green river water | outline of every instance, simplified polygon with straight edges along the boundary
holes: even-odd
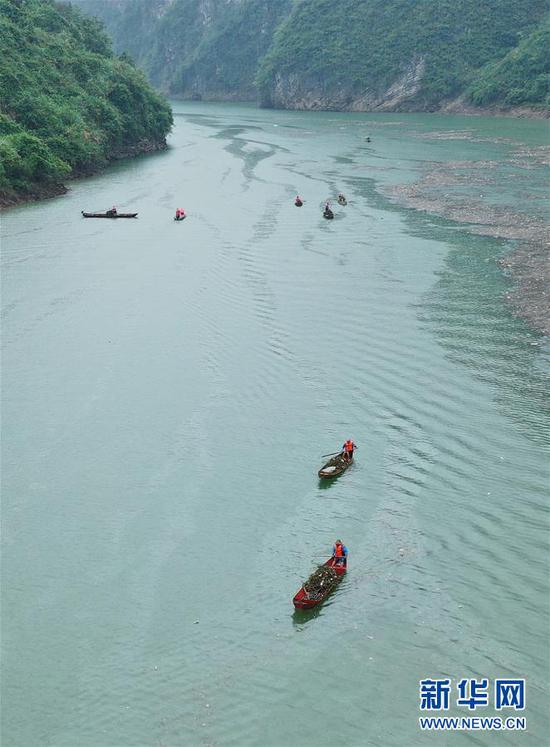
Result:
[[[371,746],[548,744],[549,612],[547,341],[513,316],[503,297],[511,284],[495,263],[511,246],[498,238],[474,235],[465,226],[401,206],[387,196],[391,187],[416,181],[435,163],[495,161],[504,177],[485,187],[462,185],[463,194],[538,215],[544,212],[542,167],[509,161],[515,148],[543,146],[548,133],[544,122],[443,116],[271,112],[238,105],[178,103],[168,151],[116,165],[103,175],[75,182],[66,196],[6,211],[2,217],[3,306],[2,451],[2,747]],[[526,710],[527,732],[423,733],[419,727],[419,679],[487,678],[526,678]],[[329,600],[312,614],[293,612],[292,596],[340,537],[351,551],[347,576]],[[337,481],[320,485],[316,475],[325,453],[337,450],[347,437],[359,444],[355,464]],[[140,213],[135,221],[82,220],[80,210],[103,210],[113,205]],[[327,197],[334,201],[335,221],[323,221],[320,208]],[[183,224],[171,220],[178,205],[189,213]],[[339,190],[348,195],[348,207],[335,205]],[[450,715],[473,715],[452,703]],[[292,206],[298,192],[306,201],[302,209]],[[473,714],[496,715],[492,705]]]

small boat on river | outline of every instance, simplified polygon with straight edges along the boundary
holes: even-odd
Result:
[[[126,218],[136,218],[139,213],[123,213],[108,211],[101,213],[93,213],[81,211],[83,217],[88,218],[107,218],[111,219]]]
[[[336,587],[346,572],[346,565],[336,565],[336,559],[332,556],[310,576],[293,598],[294,608],[307,610],[315,607],[327,598]]]
[[[295,206],[298,207],[302,207],[303,205],[303,201],[300,196],[296,196],[294,203]]]
[[[318,474],[319,478],[324,479],[337,477],[345,471],[352,463],[354,459],[347,459],[342,452],[333,457],[319,470]]]
[[[346,206],[347,204],[347,200],[345,196],[341,193],[340,192],[337,199],[339,204],[343,206]]]
[[[323,217],[326,219],[332,219],[334,218],[334,214],[333,212],[329,207],[325,207],[323,214]]]

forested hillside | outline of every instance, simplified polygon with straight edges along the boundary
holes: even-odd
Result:
[[[374,0],[341,0],[336,4],[329,0],[303,0],[294,5],[293,11],[276,33],[270,52],[262,61],[257,79],[262,103],[267,106],[330,109],[433,110],[460,94],[478,78],[485,65],[502,59],[521,42],[522,34],[533,30],[547,9],[546,0]],[[533,103],[541,101],[541,91],[537,91]]]
[[[153,90],[143,74],[127,61],[112,54],[110,41],[96,20],[85,16],[68,4],[58,4],[50,0],[0,0],[0,202],[7,203],[28,195],[44,195],[60,191],[62,180],[72,174],[94,171],[115,157],[163,147],[172,123],[171,110],[162,97]]]
[[[467,95],[476,105],[487,105],[498,103],[514,106],[529,105],[535,103],[550,107],[550,87],[549,83],[550,63],[550,19],[548,16],[535,31],[521,40],[508,54],[498,61],[487,66],[470,87]]]
[[[293,0],[114,0],[74,0],[85,11],[95,15],[105,22],[117,50],[128,52],[145,71],[153,84],[165,92],[195,98],[253,100],[257,98],[255,79],[259,63],[270,47],[275,29],[282,19],[290,12]]]
[[[547,53],[547,0],[144,0],[72,0],[105,20],[118,52],[129,51],[156,86],[173,95],[191,98],[259,100],[262,105],[286,108],[377,110],[436,110],[456,100],[478,105],[548,107],[549,57]]]

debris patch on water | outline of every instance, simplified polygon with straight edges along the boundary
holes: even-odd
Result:
[[[515,286],[505,297],[515,315],[525,320],[532,328],[545,335],[550,334],[550,307],[549,303],[550,265],[548,258],[550,243],[547,222],[539,215],[529,214],[508,205],[489,203],[488,196],[481,193],[475,197],[468,193],[472,187],[498,187],[503,178],[521,182],[527,178],[517,173],[502,174],[497,161],[456,161],[444,163],[429,163],[421,178],[413,183],[395,185],[384,190],[391,200],[403,206],[441,217],[464,225],[472,233],[516,242],[513,251],[497,261],[499,265]],[[522,147],[516,150],[507,161],[508,166],[523,168],[533,168],[550,163],[550,148],[541,147]],[[529,193],[529,199],[533,201],[541,197],[536,193]],[[441,133],[442,138],[448,135],[461,136],[467,133]],[[439,133],[428,133],[433,136]]]

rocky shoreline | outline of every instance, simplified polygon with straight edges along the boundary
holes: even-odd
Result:
[[[509,107],[490,106],[480,107],[467,102],[461,97],[442,106],[437,113],[446,114],[460,114],[468,116],[480,116],[505,117],[535,119],[550,119],[550,109],[525,106]]]
[[[64,184],[58,183],[43,184],[45,185],[36,184],[30,191],[23,194],[5,193],[0,193],[0,209],[5,209],[30,202],[34,202],[62,195],[67,193],[68,189]]]
[[[470,102],[463,96],[445,102],[438,106],[428,107],[415,99],[420,94],[425,61],[422,57],[412,62],[408,69],[396,80],[383,91],[376,93],[371,92],[358,94],[345,86],[337,88],[327,88],[321,78],[312,76],[305,78],[299,74],[277,75],[269,95],[264,93],[259,103],[260,107],[270,109],[309,111],[337,111],[371,113],[421,113],[458,114],[470,116],[480,116],[544,119],[550,118],[550,108],[527,106],[477,106]]]
[[[164,150],[168,147],[166,141],[158,142],[144,140],[134,145],[121,147],[110,152],[107,164],[84,170],[75,171],[67,178],[67,182],[100,173],[113,163],[117,161]],[[64,183],[36,183],[28,192],[16,194],[0,192],[0,209],[4,209],[27,203],[34,202],[59,196],[67,193],[69,189]]]
[[[381,96],[356,96],[346,90],[337,91],[330,94],[325,93],[317,81],[308,80],[306,85],[297,75],[284,82],[289,88],[290,97],[286,95],[273,96],[268,101],[259,99],[258,92],[239,90],[228,93],[206,90],[199,92],[190,89],[173,93],[166,92],[172,99],[182,101],[195,101],[243,103],[256,103],[260,108],[286,111],[324,111],[374,113],[432,113],[453,115],[502,117],[536,119],[550,119],[550,109],[525,106],[510,107],[488,106],[475,106],[461,97],[443,104],[438,108],[429,109],[407,105],[407,99],[410,94],[411,80],[397,82]],[[408,72],[408,77],[416,80],[417,70]],[[279,87],[284,91],[284,85],[280,80]]]

